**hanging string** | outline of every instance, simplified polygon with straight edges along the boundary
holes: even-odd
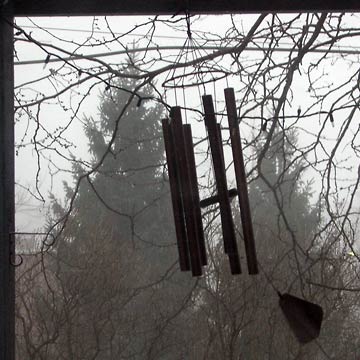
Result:
[[[191,16],[190,12],[187,8],[185,11],[185,17],[187,38],[184,43],[178,55],[175,60],[174,65],[168,74],[163,84],[163,87],[168,88],[174,88],[174,95],[177,88],[182,88],[182,95],[185,100],[185,88],[190,87],[202,87],[203,95],[207,93],[206,83],[216,82],[218,80],[228,76],[228,73],[224,72],[216,63],[212,64],[205,63],[197,60],[209,55],[207,51],[204,51],[194,37],[191,25]],[[180,63],[180,67],[175,66]],[[193,65],[185,65],[190,63]]]
[[[202,55],[199,49],[201,48],[200,44],[196,42],[196,40],[192,38],[191,25],[191,16],[189,11],[187,9],[186,14],[187,33],[188,37],[188,48],[191,48],[192,59],[190,59],[194,61],[198,58],[201,58]],[[201,70],[200,71],[200,66],[201,65],[198,64],[194,65],[194,74],[195,84],[202,84],[204,89],[204,94],[206,94],[206,91],[204,81],[204,77]],[[199,86],[197,86],[198,91],[201,99],[201,95],[199,90]]]
[[[213,81],[213,85],[214,99],[214,104],[215,114],[218,114],[217,105],[216,87],[216,81]]]
[[[176,71],[176,65],[181,62],[180,61],[187,46],[188,39],[186,39],[180,51],[177,55],[174,61],[172,69],[169,71],[164,81],[162,86],[165,88],[164,92],[166,95],[168,86],[164,86],[170,81],[173,80],[174,84],[170,87],[174,89],[174,93],[175,103],[177,107],[179,104],[177,92],[178,83],[177,85],[176,80],[177,80],[175,75]]]
[[[229,87],[229,82],[228,77],[225,78],[226,82],[226,87],[229,88],[230,86]]]
[[[175,87],[174,93],[175,99],[175,103],[177,107],[178,105],[178,101],[176,88]]]
[[[185,54],[185,63],[187,63],[190,47],[191,43],[192,35],[190,27],[190,15],[188,11],[186,9],[185,14],[185,16],[187,28],[187,38],[185,44],[187,44]],[[184,79],[182,85],[183,99],[185,111],[185,123],[188,124],[187,108],[186,101],[185,88],[184,83]],[[185,68],[184,66],[183,75],[185,75]]]
[[[237,66],[240,79],[240,83],[242,80],[241,72],[242,70],[242,66],[241,68],[240,63],[239,61],[235,62],[237,63]],[[238,112],[238,118],[241,119],[241,108],[239,105]],[[260,126],[263,128],[263,125]],[[262,119],[261,121],[263,121]],[[266,129],[266,126],[265,127]]]
[[[165,87],[163,95],[163,103],[167,104],[167,90]]]

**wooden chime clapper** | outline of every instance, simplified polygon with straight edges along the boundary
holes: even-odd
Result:
[[[233,89],[227,88],[225,92],[225,96],[227,109],[237,188],[228,190],[227,185],[225,165],[220,126],[217,122],[211,95],[202,96],[205,116],[205,123],[209,138],[217,190],[217,195],[200,201],[197,180],[196,169],[191,130],[190,125],[182,125],[181,107],[172,107],[170,114],[170,119],[164,119],[162,123],[167,161],[179,255],[180,269],[184,271],[191,270],[194,277],[202,275],[202,268],[207,262],[204,235],[200,207],[206,207],[218,202],[219,204],[225,253],[229,256],[231,274],[241,274],[241,268],[230,202],[231,198],[238,195],[240,207],[248,269],[249,274],[257,274],[258,270],[246,180],[239,128],[237,120],[235,98]]]

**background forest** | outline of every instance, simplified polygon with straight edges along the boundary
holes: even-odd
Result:
[[[281,18],[264,14],[244,29],[234,20],[222,40],[229,47],[192,61],[186,53],[184,62],[154,70],[156,59],[146,60],[147,53],[137,52],[139,44],[133,44],[134,53],[127,48],[126,60],[116,66],[99,60],[94,68],[78,68],[68,59],[62,68],[49,70],[51,80],[72,78],[64,86],[70,88],[88,78],[101,84],[98,101],[98,114],[82,116],[80,123],[87,142],[87,160],[82,160],[70,150],[77,141],[65,136],[67,129],[65,124],[52,131],[44,126],[34,132],[33,144],[39,164],[46,159],[55,174],[54,160],[47,152],[55,152],[72,165],[63,184],[64,197],[55,192],[51,194],[44,239],[21,239],[25,245],[19,248],[24,263],[16,269],[16,357],[20,360],[101,359],[158,360],[241,360],[331,359],[354,360],[360,359],[360,288],[358,247],[356,243],[359,210],[356,193],[359,182],[358,167],[358,125],[355,121],[359,102],[357,67],[341,85],[321,84],[314,74],[331,53],[326,51],[308,61],[304,59],[310,51],[326,46],[329,52],[336,41],[358,35],[358,28],[342,25],[343,16],[331,14],[294,15]],[[209,75],[232,72],[239,79],[236,94],[238,100],[240,129],[243,138],[251,211],[260,269],[260,275],[247,275],[238,200],[231,201],[244,274],[231,276],[228,260],[224,254],[218,206],[211,206],[202,212],[209,263],[203,276],[195,279],[187,272],[180,273],[161,120],[169,114],[169,95],[160,95],[156,76],[165,81],[178,78],[178,68],[184,82],[189,81],[184,69],[204,83]],[[280,309],[277,291],[287,292],[321,305],[325,313],[320,338],[306,345],[300,345],[290,330]],[[215,192],[209,151],[203,129],[202,113],[189,98],[182,108],[193,117],[194,139],[201,199]],[[43,104],[53,98],[64,111],[70,111],[72,121],[79,118],[80,104],[90,96],[87,92],[76,105],[72,93],[69,109],[60,96],[36,97],[26,101],[27,87],[18,86],[18,123],[26,117],[41,124],[30,108],[37,107],[40,115]],[[311,102],[297,111],[293,79],[302,72],[308,77]],[[223,116],[223,104],[218,96],[217,110],[221,124],[225,155],[229,149],[229,131]],[[243,50],[257,41],[262,43],[262,51],[256,58],[239,60]],[[294,42],[282,63],[273,50],[285,39]],[[39,165],[33,192],[38,198],[41,193],[39,178],[43,168]],[[233,183],[233,165],[226,154],[228,183]],[[186,26],[166,20],[165,25],[186,33]],[[19,35],[36,44],[32,35],[19,27]],[[158,61],[173,64],[173,59],[159,52]],[[157,18],[131,30],[147,26],[155,31]],[[113,32],[113,40],[102,39],[103,45],[122,42]],[[324,132],[336,121],[336,137]],[[212,35],[194,31],[207,44]],[[21,152],[28,134],[24,134],[17,148]],[[264,19],[273,27],[259,26]],[[231,41],[239,42],[231,52]],[[60,81],[53,86],[58,92]]]

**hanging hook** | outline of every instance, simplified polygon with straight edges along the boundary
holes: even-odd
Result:
[[[18,262],[14,261],[13,260],[13,255],[14,254],[10,253],[10,262],[11,266],[16,267],[14,268],[18,267],[22,265],[24,260],[23,261],[23,257],[19,254],[16,254],[15,257],[15,259],[19,259]]]
[[[10,265],[14,267],[18,267],[22,265],[23,263],[23,258],[21,255],[17,254],[13,251],[13,242],[14,242],[13,238],[14,232],[11,232],[7,235],[9,235],[9,243],[10,247],[9,256],[9,261]],[[17,263],[16,260],[16,259],[19,259]]]

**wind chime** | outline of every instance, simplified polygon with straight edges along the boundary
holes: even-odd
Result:
[[[168,118],[162,119],[162,125],[167,162],[180,266],[181,271],[191,271],[193,276],[201,276],[203,272],[202,268],[207,264],[206,246],[202,220],[201,209],[217,203],[219,204],[224,250],[228,257],[232,274],[238,274],[242,272],[230,202],[233,197],[238,196],[247,263],[248,273],[254,275],[259,272],[256,252],[243,155],[234,90],[228,87],[224,91],[227,118],[229,126],[232,153],[237,189],[228,189],[221,130],[220,125],[217,121],[214,103],[211,95],[202,95],[202,102],[205,126],[208,136],[217,194],[211,197],[200,200],[191,125],[183,123],[181,107],[177,106],[171,107]],[[278,294],[280,307],[292,331],[300,343],[304,344],[313,340],[319,336],[323,315],[323,309],[318,305],[286,293],[282,294],[270,282]],[[188,38],[184,46],[189,42],[194,45],[190,29],[190,19],[187,13]],[[189,74],[195,77],[203,73],[200,68]],[[171,80],[176,80],[182,78],[174,75]],[[180,84],[182,90],[189,85]],[[207,66],[204,72],[210,72]],[[207,81],[202,80],[202,85]],[[177,87],[176,83],[173,88]]]
[[[238,195],[239,200],[246,254],[249,274],[258,274],[258,269],[245,172],[240,135],[237,117],[234,91],[231,87],[224,90],[226,103],[237,188],[228,191],[220,125],[217,123],[212,96],[207,94],[202,97],[205,124],[208,135],[216,183],[217,195],[200,201],[192,139],[191,125],[182,123],[181,107],[172,107],[169,118],[162,121],[166,154],[167,158],[173,208],[179,254],[180,270],[185,271],[191,270],[194,277],[202,275],[202,266],[207,265],[206,251],[201,212],[201,208],[211,205],[215,202],[219,203],[224,249],[229,258],[231,274],[241,274],[241,268],[230,201],[231,197]]]
[[[193,276],[202,276],[202,267],[207,265],[206,249],[202,222],[201,209],[219,202],[224,248],[229,258],[231,274],[241,274],[241,269],[230,203],[231,198],[238,194],[248,268],[249,274],[258,274],[258,267],[247,188],[240,134],[237,120],[235,98],[233,88],[228,88],[224,90],[236,179],[237,189],[227,189],[226,176],[220,126],[217,122],[211,95],[202,96],[204,111],[204,119],[208,134],[216,183],[217,195],[200,201],[199,194],[193,145],[191,126],[182,122],[181,107],[171,107],[169,118],[163,119],[162,123],[172,200],[179,256],[180,270],[185,271],[191,270]],[[280,307],[293,333],[301,344],[305,344],[319,337],[323,316],[323,309],[318,305],[286,293],[282,294],[277,290]]]
[[[167,161],[179,257],[180,269],[185,272],[191,270],[193,276],[202,276],[202,267],[207,265],[207,258],[202,219],[201,209],[215,203],[219,203],[224,249],[229,258],[231,274],[241,274],[241,267],[230,201],[233,196],[238,195],[239,201],[247,261],[249,274],[258,274],[258,268],[246,181],[246,177],[238,122],[234,90],[228,87],[225,92],[227,115],[229,126],[237,189],[228,190],[226,176],[225,164],[220,125],[217,121],[213,101],[211,95],[202,95],[202,101],[204,112],[204,120],[208,136],[216,185],[217,195],[200,201],[191,126],[190,124],[183,124],[181,106],[171,107],[169,118],[163,119],[162,123]],[[223,71],[204,62],[203,66],[195,65],[193,70],[180,74],[175,74],[175,67],[171,78],[166,80],[163,85],[172,81],[172,85],[167,86],[174,89],[176,98],[176,88],[182,88],[185,103],[185,87],[199,86],[209,82],[214,82],[225,76]],[[192,56],[198,59],[202,57],[195,53],[199,47],[194,41],[190,28],[190,15],[186,12],[187,36],[183,49],[193,49]],[[191,78],[193,82],[189,84],[182,82],[186,78]],[[216,80],[213,76],[214,72],[219,76]],[[210,74],[210,80],[204,78]],[[180,53],[176,62],[182,57]],[[188,52],[184,58],[188,59]]]

